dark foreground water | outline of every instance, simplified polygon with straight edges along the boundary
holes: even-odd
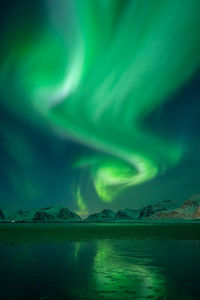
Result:
[[[76,224],[67,225],[59,224],[0,224],[0,300],[27,299],[47,299],[76,299],[115,299],[200,299],[200,224],[161,225],[155,224],[110,224],[106,225]]]

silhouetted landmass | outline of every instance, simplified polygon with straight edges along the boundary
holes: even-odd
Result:
[[[13,212],[9,212],[0,210],[0,222],[13,222],[36,223],[74,223],[78,222],[87,223],[107,223],[114,222],[112,223],[129,222],[177,222],[196,221],[200,221],[200,195],[195,195],[178,207],[177,208],[175,203],[169,200],[163,201],[152,205],[148,205],[137,210],[127,208],[123,210],[121,208],[117,213],[109,209],[105,209],[100,212],[94,213],[90,215],[84,220],[76,213],[72,211],[65,207],[58,206],[54,206],[32,210],[26,211],[20,210]]]

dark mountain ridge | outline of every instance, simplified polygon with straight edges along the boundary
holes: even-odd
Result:
[[[80,216],[74,212],[70,211],[67,207],[57,206],[54,206],[43,208],[26,211],[19,210],[14,212],[4,212],[4,217],[5,217],[2,221],[1,214],[0,215],[0,221],[9,222],[20,222],[33,223],[31,222],[40,223],[46,223],[67,222],[81,222],[82,220]]]
[[[58,206],[54,206],[32,210],[26,211],[20,210],[13,212],[8,212],[0,209],[0,222],[11,222],[40,223],[74,223],[79,222],[90,223],[129,222],[141,222],[170,221],[174,222],[179,221],[187,221],[189,220],[196,221],[200,220],[200,194],[198,195],[194,195],[188,200],[178,207],[176,204],[169,200],[167,200],[154,204],[146,206],[137,210],[133,209],[125,208],[127,209],[121,209],[116,213],[109,209],[105,209],[100,212],[90,214],[87,218],[83,220],[77,213],[73,212],[66,207]]]

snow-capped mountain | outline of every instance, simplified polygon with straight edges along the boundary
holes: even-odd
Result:
[[[195,220],[200,219],[200,194],[196,194],[198,195],[193,195],[190,199],[184,202],[180,207],[166,211],[161,211],[152,216],[152,220]]]
[[[87,222],[107,222],[113,220],[115,216],[115,214],[112,210],[108,209],[105,209],[99,213],[95,213],[88,216],[84,221]]]
[[[176,207],[175,203],[169,200],[167,200],[151,205],[149,205],[140,210],[139,219],[144,219],[148,218],[152,216],[156,213],[162,211],[167,211]]]
[[[19,210],[15,212],[5,212],[5,217],[4,221],[13,222],[42,222],[40,223],[47,222],[80,222],[82,219],[75,213],[69,210],[68,208],[59,206],[50,206],[52,207],[43,208],[36,210],[25,211]]]
[[[34,215],[33,221],[40,222],[74,222],[81,221],[81,218],[75,213],[71,211],[67,208],[66,207],[52,206],[54,207],[44,208],[43,208],[37,211]]]
[[[137,210],[126,208],[124,211],[125,213],[133,219],[138,219],[140,214],[140,210],[139,209]]]
[[[123,210],[119,210],[116,214],[114,218],[116,220],[128,220],[133,218],[129,215]]]
[[[119,210],[115,215],[115,216],[113,220],[115,222],[119,221],[123,222],[123,221],[127,222],[125,221],[137,220],[139,216],[140,211],[138,210],[127,209],[129,208],[123,210]]]
[[[192,196],[189,200],[184,202],[181,206],[177,207],[174,202],[168,200],[164,201],[135,210],[127,208],[123,210],[120,210],[116,213],[109,209],[104,209],[103,211],[89,215],[84,221],[79,215],[69,210],[68,208],[59,206],[54,206],[32,210],[26,211],[19,210],[15,212],[9,212],[5,210],[0,209],[0,222],[34,222],[39,223],[74,222],[99,223],[108,222],[125,222],[168,221],[173,221],[196,220],[200,220],[200,194]]]
[[[87,222],[95,222],[93,223],[100,222],[135,222],[139,221],[140,222],[144,221],[148,221],[152,216],[158,212],[162,212],[176,207],[175,203],[169,200],[165,200],[165,201],[155,204],[146,206],[146,207],[136,210],[127,208],[123,210],[122,209],[115,213],[113,211],[106,209],[99,213],[92,214],[87,217],[84,221]]]

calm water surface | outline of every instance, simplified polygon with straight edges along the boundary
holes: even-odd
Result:
[[[196,224],[177,225],[139,224],[101,224],[97,225],[87,224],[0,224],[0,300],[27,299],[76,299],[115,299],[200,299],[200,225]]]

